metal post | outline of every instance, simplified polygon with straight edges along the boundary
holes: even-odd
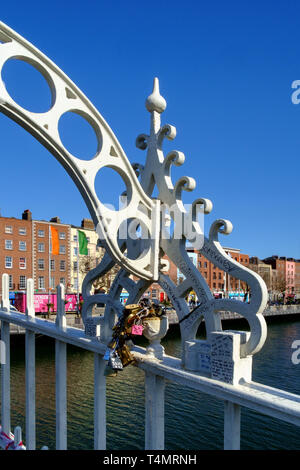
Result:
[[[224,401],[224,450],[240,450],[240,418],[241,414],[240,405],[228,401]]]
[[[66,343],[65,343],[56,339],[55,344],[55,351],[56,373],[56,450],[67,450],[67,392],[66,369]]]
[[[36,427],[35,392],[35,333],[29,330],[26,330],[25,337],[25,371],[26,393],[26,448],[29,450],[35,450],[36,446]],[[33,279],[28,279],[26,289],[26,315],[30,318],[35,318],[34,301],[34,286]]]
[[[145,446],[145,450],[164,450],[164,400],[165,382],[164,378],[160,377],[149,372],[145,372],[145,377]]]
[[[1,339],[5,346],[5,358],[4,363],[1,364],[1,382],[2,394],[1,396],[2,400],[1,404],[2,424],[2,429],[8,437],[10,434],[10,325],[8,322],[2,321],[1,330]]]
[[[67,450],[67,366],[66,343],[56,340],[55,343],[55,353],[56,375],[56,450]],[[64,298],[64,287],[61,283],[57,288],[57,314],[56,325],[58,329],[64,329],[66,325]]]
[[[94,354],[94,450],[106,450],[106,378],[104,375],[104,371],[106,364],[102,356],[98,354]]]
[[[48,302],[50,305],[51,301],[50,297],[51,287],[51,254],[50,256],[51,250],[51,233],[50,224],[48,227],[48,242],[49,246],[48,255],[48,276],[49,280],[48,289]],[[49,308],[49,313],[50,311],[50,306]]]
[[[10,419],[10,326],[9,322],[2,321],[1,326],[1,340],[4,344],[5,357],[1,359],[1,378],[2,400],[1,404],[2,424],[2,429],[7,436],[10,436],[10,426],[11,428]],[[9,306],[9,278],[8,274],[2,274],[2,309],[7,311],[8,315],[10,313]]]
[[[80,262],[79,255],[79,232],[77,229],[77,315],[80,316],[79,299],[79,260]]]

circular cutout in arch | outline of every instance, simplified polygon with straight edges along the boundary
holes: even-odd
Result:
[[[54,89],[54,85],[48,73],[37,63],[24,57],[16,57],[7,60],[4,64],[1,71],[1,76],[7,91],[16,103],[23,108],[31,112],[38,113],[44,113],[50,110],[54,102],[54,98],[55,94]]]
[[[142,221],[138,219],[131,218],[123,221],[120,225],[118,232],[118,237],[120,244],[126,247],[124,254],[129,260],[136,260],[144,256],[146,252],[150,249],[151,239],[149,230]]]
[[[120,175],[120,170],[107,166],[101,168],[96,175],[94,185],[96,193],[101,203],[111,210],[116,211],[122,210],[128,206],[130,202],[131,198],[131,185],[128,178],[125,174]]]
[[[65,113],[59,118],[58,129],[61,141],[67,151],[77,158],[84,160],[90,160],[96,156],[101,150],[102,139],[100,130],[96,124],[89,117],[74,110],[75,111],[69,111]]]

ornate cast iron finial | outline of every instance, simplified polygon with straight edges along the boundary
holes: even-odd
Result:
[[[160,114],[166,109],[167,104],[165,99],[160,95],[159,86],[159,81],[157,77],[155,77],[154,80],[153,85],[153,89],[152,93],[148,97],[145,104],[148,111],[151,112],[155,111],[156,112]]]

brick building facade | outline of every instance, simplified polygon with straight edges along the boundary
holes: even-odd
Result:
[[[300,294],[300,260],[298,259],[283,257],[279,257],[276,255],[272,256],[264,259],[263,262],[272,266],[274,277],[273,290],[285,291],[286,295],[292,296]]]
[[[246,289],[246,283],[234,278],[217,267],[202,254],[198,251],[193,249],[188,249],[188,254],[192,261],[204,278],[212,292],[218,293],[224,295],[228,295],[229,292],[244,292]],[[245,266],[249,267],[249,255],[241,253],[239,249],[229,248],[224,248],[225,251],[234,259]],[[153,299],[161,300],[166,297],[166,295],[157,283],[153,283],[146,292],[146,296]],[[169,269],[166,273],[176,285],[183,279],[183,276],[174,264],[169,260],[170,265]]]
[[[51,219],[51,222],[32,220],[32,215],[29,210],[25,210],[22,215],[22,219],[0,217],[0,271],[1,275],[6,272],[9,276],[9,281],[10,291],[25,291],[27,278],[32,278],[34,281],[34,290],[38,293],[44,293],[53,292],[58,284],[62,283],[67,287],[70,282],[70,226],[65,224],[61,224],[58,218]],[[51,225],[57,230],[59,242],[59,255],[49,255],[49,233]],[[50,273],[49,270],[49,258],[50,260]],[[0,282],[0,293],[2,287]]]
[[[77,293],[78,285],[81,286],[84,278],[85,274],[82,270],[81,261],[84,255],[80,255],[78,248],[78,230],[85,233],[88,243],[88,256],[91,262],[89,265],[90,269],[94,269],[99,262],[104,252],[97,246],[98,240],[98,236],[95,230],[92,220],[88,219],[83,219],[81,223],[81,227],[71,226],[71,244],[70,248],[71,258],[71,290]]]
[[[71,280],[70,263],[70,225],[62,224],[58,218],[54,218],[49,222],[32,220],[32,237],[33,241],[32,258],[34,286],[35,292],[42,293],[55,292],[56,286],[61,282],[67,290]],[[51,254],[50,230],[50,226],[57,230],[59,242],[59,254]],[[49,253],[49,241],[50,243],[50,256]],[[49,268],[49,260],[50,262],[50,271]]]
[[[28,213],[25,211],[22,219],[0,217],[0,232],[1,236],[0,245],[0,269],[1,275],[6,272],[9,276],[9,286],[10,290],[21,290],[26,288],[26,279],[32,276],[32,224],[31,220],[27,218]],[[0,290],[2,287],[1,282],[0,284]]]
[[[62,223],[58,217],[54,217],[50,221],[38,220],[33,220],[30,210],[24,210],[21,219],[5,217],[0,217],[0,274],[7,273],[9,277],[10,293],[25,291],[27,279],[32,278],[34,282],[34,293],[46,294],[55,292],[56,287],[60,282],[64,285],[67,293],[77,293],[77,263],[78,259],[76,238],[78,229],[84,232],[88,240],[88,252],[91,257],[95,256],[99,259],[101,253],[97,246],[98,237],[91,219],[84,219],[81,224],[81,228]],[[52,254],[50,236],[51,226],[57,231],[59,247],[59,254]],[[83,278],[82,273],[79,274],[79,284],[80,288]],[[0,281],[0,295],[2,286]],[[49,252],[49,240],[50,242],[50,255]]]
[[[32,220],[31,212],[27,210],[22,213],[22,219],[4,217],[0,217],[0,274],[7,273],[9,277],[10,291],[22,291],[26,289],[26,281],[29,277],[34,279],[34,288],[36,293],[44,293],[53,292],[59,283],[64,283],[67,292],[77,292],[77,242],[76,238],[78,229],[84,231],[88,239],[89,254],[98,258],[100,254],[97,248],[97,236],[92,221],[84,218],[80,227],[73,226],[61,223],[58,217],[45,221]],[[225,252],[234,259],[246,267],[250,267],[261,275],[272,276],[272,282],[271,289],[283,279],[286,287],[286,294],[300,294],[300,261],[292,258],[273,256],[261,261],[257,258],[251,258],[251,264],[248,254],[241,253],[239,249],[229,248],[224,248]],[[231,292],[245,292],[246,284],[240,280],[232,277],[216,266],[199,252],[188,248],[188,255],[207,283],[212,292],[227,296]],[[59,242],[59,254],[49,256],[49,238],[50,226],[57,230]],[[145,295],[152,299],[162,300],[167,297],[157,283],[153,283],[146,292]],[[174,264],[169,260],[169,268],[167,272],[174,284],[178,284],[182,275]],[[83,282],[80,274],[79,279],[79,285]],[[50,260],[50,273],[49,270],[49,258]]]
[[[198,252],[198,268],[200,272],[206,281],[210,289],[214,292],[220,291],[227,292],[235,292],[242,291],[246,290],[246,284],[238,279],[235,278],[226,273],[204,257],[205,256]],[[239,249],[229,248],[224,247],[225,252],[233,259],[245,266],[249,268],[249,255],[241,253]]]

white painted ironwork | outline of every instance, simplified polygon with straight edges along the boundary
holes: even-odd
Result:
[[[260,277],[228,256],[218,241],[218,233],[229,234],[233,228],[228,220],[218,219],[212,224],[208,238],[203,234],[197,218],[199,206],[204,213],[212,212],[212,202],[204,198],[196,199],[188,213],[183,205],[181,196],[182,190],[191,191],[195,188],[195,179],[183,176],[173,185],[170,172],[172,165],[182,166],[185,158],[183,153],[175,150],[164,156],[163,143],[165,138],[172,140],[176,137],[176,129],[170,125],[161,126],[161,114],[166,106],[166,101],[160,94],[158,80],[154,80],[153,93],[146,99],[146,107],[150,114],[150,133],[138,136],[136,143],[139,148],[147,151],[146,165],[130,164],[115,136],[99,113],[83,94],[59,68],[37,49],[5,25],[0,22],[0,71],[9,58],[24,60],[39,70],[46,79],[52,92],[52,106],[46,113],[33,113],[23,109],[8,94],[2,79],[0,79],[0,110],[26,129],[49,149],[70,175],[82,194],[107,251],[99,265],[86,276],[83,285],[83,317],[86,332],[66,325],[63,285],[57,287],[58,308],[56,323],[35,317],[33,297],[33,281],[28,279],[26,315],[10,310],[8,274],[2,276],[2,299],[0,311],[1,336],[6,352],[5,360],[1,365],[1,386],[2,390],[0,444],[4,448],[5,439],[11,448],[25,448],[21,442],[21,430],[16,428],[14,437],[10,431],[10,324],[26,330],[26,445],[28,449],[35,449],[35,334],[41,334],[55,338],[56,389],[56,449],[67,449],[67,343],[94,352],[94,449],[106,449],[106,385],[103,356],[115,322],[122,309],[120,294],[124,287],[129,293],[128,303],[136,303],[155,279],[173,302],[180,324],[182,343],[182,358],[178,359],[165,355],[159,341],[167,329],[167,322],[151,336],[153,344],[147,349],[134,346],[132,350],[138,367],[145,372],[145,449],[164,449],[164,389],[166,380],[206,393],[224,401],[224,448],[237,450],[240,445],[240,407],[244,406],[259,412],[300,426],[300,396],[252,382],[252,356],[261,349],[266,338],[266,325],[262,314],[267,302],[266,286]],[[250,303],[244,303],[227,299],[214,299],[204,279],[189,258],[186,249],[186,241],[199,248],[203,255],[221,269],[234,277],[247,282],[251,290]],[[61,116],[68,111],[76,112],[87,120],[94,129],[98,140],[98,149],[95,157],[88,161],[78,159],[63,146],[58,130],[58,122]],[[95,191],[94,182],[97,174],[104,166],[116,170],[126,183],[127,208],[116,213],[104,206]],[[238,313],[246,318],[251,332],[222,332],[220,310]],[[121,269],[107,295],[90,295],[93,280],[109,271],[116,262]],[[125,239],[118,235],[118,229],[127,219],[135,219],[150,235],[150,241]],[[177,287],[165,273],[166,264],[160,260],[165,253],[184,275],[185,280]],[[175,236],[163,237],[165,227],[161,226],[160,206],[167,206],[180,216],[178,220],[173,214],[164,213],[164,220],[173,220]],[[200,304],[191,314],[184,299],[192,289],[197,293]],[[201,341],[195,339],[197,329],[203,318],[206,324],[207,340]],[[104,317],[92,317],[91,310],[95,303],[106,303]],[[180,218],[191,221],[192,233],[184,225],[179,225]],[[158,198],[151,198],[155,184],[158,189]],[[131,275],[137,276],[139,280],[132,280]]]
[[[146,165],[133,164],[145,193],[150,197],[156,184],[162,208],[172,208],[173,214],[167,214],[174,222],[174,233],[172,237],[162,236],[167,227],[162,226],[159,244],[161,254],[166,254],[185,276],[185,280],[177,286],[172,281],[164,272],[166,267],[161,262],[158,282],[170,299],[175,309],[180,322],[182,342],[182,359],[184,364],[186,355],[185,350],[187,341],[194,340],[200,323],[204,320],[209,343],[211,332],[222,331],[220,311],[226,310],[240,314],[249,322],[250,334],[245,343],[241,344],[240,356],[245,357],[257,353],[264,344],[267,333],[266,324],[262,314],[266,306],[268,297],[266,285],[259,275],[232,259],[223,249],[218,240],[218,233],[230,234],[233,226],[228,220],[217,219],[210,228],[209,237],[205,237],[197,219],[199,208],[206,214],[212,211],[212,203],[206,198],[196,198],[188,213],[183,205],[181,196],[182,190],[191,191],[195,189],[195,179],[188,177],[181,177],[174,186],[171,177],[171,168],[173,164],[180,167],[186,158],[182,152],[173,151],[164,156],[162,147],[165,138],[172,140],[176,137],[176,127],[169,125],[161,126],[161,114],[167,105],[160,93],[157,77],[154,81],[153,91],[146,101],[146,106],[150,114],[150,135],[142,134],[137,137],[136,144],[142,150],[147,149]],[[129,292],[128,303],[137,303],[144,293],[149,287],[152,281],[141,279],[135,283],[130,277],[131,273],[123,268],[116,277],[108,295],[99,294],[91,295],[92,281],[103,275],[115,264],[108,252],[98,266],[87,274],[82,287],[84,301],[83,310],[83,321],[88,318],[95,303],[106,303],[101,339],[105,340],[110,336],[114,320],[120,309],[120,294],[123,288]],[[186,248],[187,241],[218,267],[233,276],[247,283],[251,290],[251,298],[249,304],[229,299],[215,299],[205,280],[189,258]],[[191,290],[195,291],[200,303],[191,316],[185,299]],[[137,255],[142,249],[142,245],[135,244],[131,248]],[[193,230],[187,230],[189,220]],[[130,249],[130,241],[126,244]],[[181,223],[184,219],[188,223]]]
[[[149,356],[144,348],[134,346],[133,351],[139,368],[145,372],[146,387],[145,392],[146,407],[145,424],[145,448],[150,449],[161,449],[164,437],[164,384],[165,380],[182,385],[213,396],[218,399],[224,401],[224,448],[233,449],[239,448],[240,421],[239,416],[239,407],[243,406],[266,415],[295,425],[300,426],[300,396],[254,382],[242,380],[236,385],[211,378],[206,374],[184,370],[180,359],[164,355],[162,360],[158,361]],[[17,325],[34,334],[41,334],[51,337],[65,345],[70,344],[95,353],[95,437],[94,441],[95,449],[104,449],[106,444],[105,389],[105,379],[103,372],[105,363],[102,359],[107,346],[96,338],[87,336],[82,330],[72,327],[61,328],[54,322],[38,318],[33,319],[21,313],[15,312],[9,312],[0,308],[1,332],[2,338],[9,347],[9,336],[3,335],[3,325],[10,324]],[[4,413],[2,401],[2,424],[6,419],[6,431],[10,417],[10,404],[9,399],[5,402]],[[56,403],[62,412],[66,413],[66,401],[62,404]],[[65,440],[60,438],[60,446],[65,448]],[[2,377],[6,365],[2,364]],[[9,388],[9,381],[4,383]],[[29,438],[26,434],[26,443]],[[61,431],[60,436],[64,435]]]
[[[45,146],[65,168],[77,186],[83,197],[93,219],[99,235],[103,239],[106,248],[111,254],[114,259],[132,273],[142,278],[152,280],[157,279],[158,273],[159,210],[159,201],[154,201],[144,193],[132,167],[116,137],[103,118],[93,105],[71,80],[49,59],[31,44],[3,23],[0,23],[0,110],[23,127]],[[2,68],[7,61],[13,58],[22,60],[36,68],[44,77],[48,84],[52,95],[52,103],[50,109],[43,113],[33,113],[21,107],[12,98],[7,91],[1,75]],[[76,113],[88,121],[94,130],[98,141],[98,146],[96,154],[91,160],[83,160],[76,157],[69,152],[63,144],[59,133],[58,124],[61,117],[68,112]],[[95,189],[95,180],[97,173],[105,167],[112,168],[120,175],[126,184],[127,190],[127,203],[126,210],[114,211],[103,204]],[[132,260],[125,256],[119,247],[118,238],[118,230],[121,224],[130,219],[137,219],[145,224],[150,234],[152,242],[145,253],[141,254],[139,259]]]
[[[35,333],[29,330],[26,330],[25,335],[25,371],[26,393],[26,430],[27,450],[34,450],[36,446],[36,423],[35,402],[36,404],[35,395]],[[34,302],[34,284],[32,279],[27,279],[26,314],[29,319],[35,319]]]

